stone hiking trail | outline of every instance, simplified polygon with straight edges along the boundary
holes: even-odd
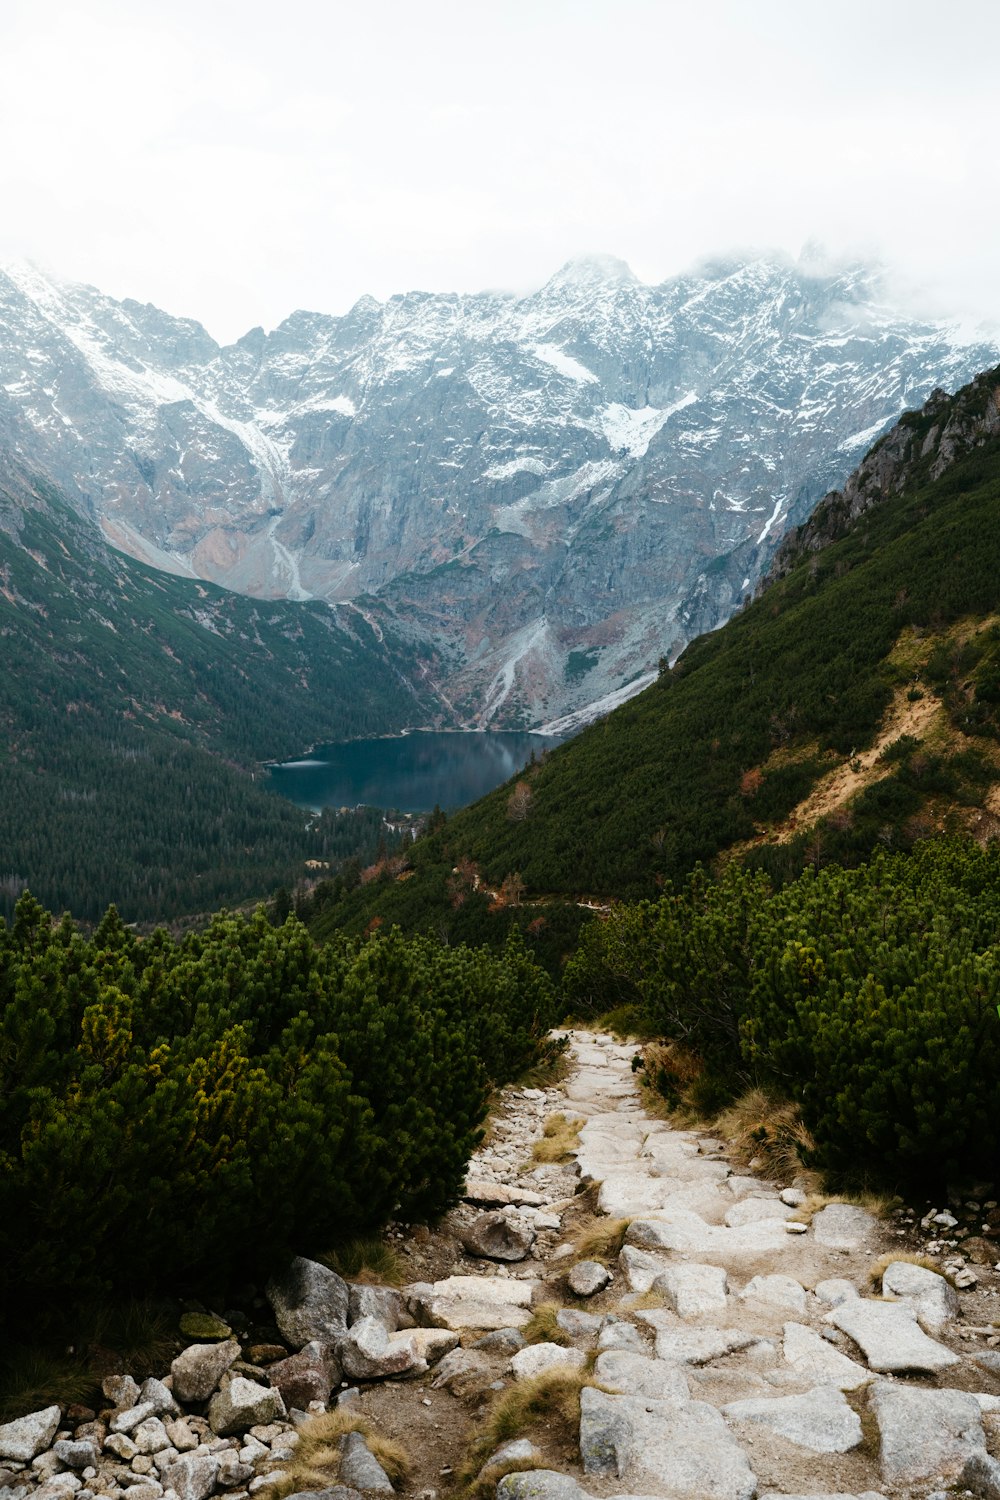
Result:
[[[475,1494],[488,1500],[580,1500],[652,1495],[668,1500],[763,1500],[793,1497],[922,1500],[960,1493],[1000,1500],[1000,1371],[993,1272],[962,1298],[943,1277],[919,1265],[887,1261],[879,1289],[869,1280],[873,1261],[907,1232],[849,1204],[833,1203],[797,1223],[803,1188],[740,1173],[719,1141],[703,1131],[680,1130],[645,1114],[632,1068],[635,1049],[603,1034],[572,1030],[566,1081],[544,1089],[508,1087],[498,1099],[487,1139],[469,1165],[464,1200],[434,1229],[394,1230],[404,1256],[426,1279],[401,1288],[346,1283],[322,1266],[299,1258],[267,1291],[282,1344],[242,1348],[235,1339],[193,1345],[179,1355],[165,1381],[111,1377],[104,1388],[113,1409],[75,1425],[56,1406],[0,1428],[0,1500],[247,1500],[267,1492],[309,1440],[308,1416],[334,1405],[407,1449],[413,1465],[409,1480],[394,1487],[425,1500],[464,1496],[461,1468],[499,1393],[545,1371],[562,1369],[582,1376],[579,1433],[542,1418],[520,1436],[485,1451]],[[375,1439],[354,1431],[326,1446],[330,1479],[308,1491],[313,1500],[354,1500],[362,1493],[393,1493]],[[581,1258],[573,1241],[606,1218],[631,1221],[610,1264]],[[563,1162],[538,1163],[531,1150],[556,1112],[580,1125]],[[540,1305],[555,1303],[560,1342],[527,1342],[523,1331]]]

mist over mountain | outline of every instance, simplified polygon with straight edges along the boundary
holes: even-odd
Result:
[[[408,293],[381,303],[366,297],[341,318],[300,310],[268,334],[260,328],[221,348],[199,324],[14,265],[0,273],[0,441],[75,496],[114,546],[146,562],[256,597],[353,601],[366,618],[419,650],[432,643],[438,655],[438,690],[460,724],[548,724],[608,695],[624,695],[691,637],[722,622],[754,587],[782,533],[844,479],[877,436],[936,387],[956,388],[999,357],[996,345],[965,342],[955,329],[893,310],[872,267],[826,268],[814,258],[719,260],[657,286],[644,285],[623,262],[602,255],[571,262],[531,296]]]

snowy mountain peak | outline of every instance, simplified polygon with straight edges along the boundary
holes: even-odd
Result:
[[[364,297],[343,317],[304,310],[221,349],[197,323],[16,266],[0,277],[0,441],[77,494],[114,545],[160,568],[202,576],[255,596],[352,600],[446,662],[442,686],[461,720],[499,724],[549,720],[620,691],[740,605],[785,529],[848,475],[877,436],[937,386],[954,389],[1000,358],[995,342],[966,343],[940,324],[903,315],[886,305],[869,267],[835,267],[826,275],[781,256],[757,256],[707,264],[653,288],[611,255],[577,258],[531,296],[411,293],[382,303]]]
[[[544,286],[543,293],[570,289],[577,291],[606,287],[642,285],[625,260],[612,255],[595,253],[574,258],[566,262]]]

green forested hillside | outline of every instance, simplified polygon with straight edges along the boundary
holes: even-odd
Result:
[[[255,601],[212,586],[159,573],[113,552],[52,488],[4,460],[0,466],[0,775],[0,886],[6,911],[25,882],[44,901],[92,919],[113,899],[129,919],[159,919],[239,901],[294,881],[306,857],[326,858],[336,837],[329,821],[306,834],[307,815],[269,793],[252,769],[261,759],[288,755],[318,740],[392,731],[434,713],[401,676],[393,643],[380,641],[357,611],[334,612],[324,605]]]
[[[1000,370],[949,398],[935,397],[933,418],[909,413],[890,437],[899,459],[878,500],[848,526],[839,495],[826,505],[837,521],[824,542],[802,547],[786,573],[721,630],[696,640],[654,686],[447,823],[435,846],[417,846],[405,890],[387,881],[344,905],[343,919],[357,925],[364,916],[421,923],[450,919],[443,897],[454,866],[467,861],[491,889],[516,873],[526,901],[555,894],[625,899],[653,895],[664,882],[733,849],[783,879],[811,862],[859,860],[877,846],[904,848],[928,833],[992,824],[991,791],[1000,781],[1000,627],[993,617],[1000,608]],[[803,800],[840,775],[848,790],[810,807]]]

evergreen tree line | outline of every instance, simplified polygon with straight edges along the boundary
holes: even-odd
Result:
[[[339,938],[319,950],[294,916],[275,929],[261,909],[250,919],[222,914],[205,930],[176,943],[163,931],[138,939],[111,908],[89,938],[67,917],[57,922],[29,895],[23,895],[10,928],[0,926],[0,1311],[11,1327],[98,1294],[182,1292],[265,1275],[288,1252],[318,1254],[393,1217],[435,1216],[456,1198],[470,1153],[479,1139],[488,1093],[538,1059],[555,1012],[554,987],[514,937],[499,955],[393,933],[366,939]]]

